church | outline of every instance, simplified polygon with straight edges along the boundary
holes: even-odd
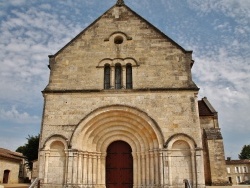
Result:
[[[194,64],[191,51],[186,50],[158,29],[127,6],[123,0],[118,0],[114,5],[57,52],[49,57],[49,66],[50,72],[49,83],[43,91],[44,105],[40,137],[39,156],[39,176],[42,180],[41,187],[46,188],[79,187],[90,188],[169,188],[184,187],[188,184],[196,188],[203,188],[209,185],[227,185],[227,179],[223,141],[218,122],[218,114],[206,97],[198,100],[199,89],[192,79],[191,69]]]

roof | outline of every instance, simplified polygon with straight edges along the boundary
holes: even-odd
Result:
[[[129,8],[130,7],[126,6],[123,0],[117,0],[116,4],[109,9],[105,12],[98,18],[82,31],[69,42],[57,52],[53,55],[49,55],[49,58],[52,58],[56,56],[67,47],[70,45],[78,38],[84,33],[92,26],[98,21],[107,13],[110,11],[115,7],[122,7],[120,6],[126,7],[126,8],[140,19],[144,21],[145,21],[145,23],[151,26],[155,31],[159,33],[164,37],[170,41],[182,51],[185,53],[191,53],[192,55],[192,51],[186,50],[176,42],[170,38],[165,34],[153,25],[148,21]]]
[[[11,151],[3,148],[0,148],[0,156],[1,158],[5,158],[15,160],[21,160],[19,161],[23,160],[24,157],[23,154],[16,152]]]
[[[241,160],[226,160],[226,164],[228,165],[241,164],[249,164],[250,166],[250,159],[245,159]]]
[[[210,103],[205,96],[204,98],[201,99],[203,100],[198,101],[199,115],[200,116],[217,116],[217,112]]]

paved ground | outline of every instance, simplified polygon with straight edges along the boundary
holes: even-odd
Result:
[[[250,188],[250,185],[234,185],[232,186],[206,186],[206,188]]]
[[[5,188],[28,188],[30,184],[0,184],[0,188],[3,186]]]
[[[29,184],[0,184],[0,188],[2,188],[3,185],[4,187],[5,188],[28,188],[29,186]],[[223,186],[225,187],[221,186],[223,187],[211,186],[206,186],[206,188],[250,188],[250,185],[241,185],[237,186]]]

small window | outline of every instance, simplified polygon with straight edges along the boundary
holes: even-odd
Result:
[[[231,174],[230,173],[230,167],[227,167],[227,173]]]
[[[116,36],[114,39],[114,43],[117,44],[122,44],[123,42],[123,37],[121,36]]]
[[[104,68],[104,89],[110,89],[110,72],[111,68],[110,70],[110,65],[108,64],[106,64]]]
[[[121,89],[122,85],[122,71],[121,64],[116,64],[115,67],[115,89]]]
[[[243,167],[243,172],[246,173],[247,173],[247,167]]]
[[[240,173],[239,167],[235,167],[235,171],[236,173]]]
[[[237,183],[240,183],[241,182],[241,178],[242,177],[238,176],[236,178]]]
[[[126,67],[126,89],[132,89],[133,88],[132,83],[132,65],[131,64],[127,64]]]

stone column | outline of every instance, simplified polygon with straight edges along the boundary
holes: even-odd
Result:
[[[106,153],[102,153],[101,156],[101,183],[102,187],[105,187],[106,181],[106,175],[105,177],[106,171]]]
[[[143,151],[141,154],[141,161],[142,159],[141,167],[142,181],[142,186],[145,187],[146,183],[146,174],[145,171],[146,173],[146,169],[145,166],[146,168],[145,159],[145,154]]]
[[[69,157],[68,150],[65,150],[65,167],[64,180],[64,184],[67,184],[68,174],[68,164],[69,160],[68,162]]]
[[[196,155],[194,150],[191,150],[191,165],[192,175],[192,179],[193,187],[196,187],[197,182],[197,178],[196,180],[197,176],[196,161],[195,155]]]
[[[90,152],[88,155],[88,174],[87,172],[88,176],[88,186],[91,186],[93,182],[93,164],[92,155]]]
[[[49,166],[48,163],[49,165],[49,160],[50,152],[49,151],[45,151],[45,168],[44,172],[45,170],[44,175],[44,183],[48,183],[48,170]]]
[[[79,156],[78,159],[78,178],[77,182],[78,184],[82,184],[82,178],[83,172],[82,174],[83,166],[82,162],[83,156],[83,155],[84,154],[80,153],[77,155]]]
[[[158,186],[160,185],[159,180],[160,179],[159,176],[160,171],[159,164],[159,156],[158,151],[154,151],[154,161],[155,169],[154,167],[155,179],[155,185]]]
[[[68,150],[68,162],[67,173],[68,171],[67,176],[67,184],[69,184],[73,183],[73,155],[72,150]]]
[[[92,154],[92,158],[93,168],[92,166],[93,170],[92,168],[93,175],[92,184],[95,185],[97,184],[97,154],[95,153]]]
[[[88,171],[87,160],[88,155],[85,151],[85,153],[83,153],[83,172],[82,181],[84,185],[88,185],[87,184],[88,180],[87,182],[88,176],[87,175]]]
[[[204,167],[203,154],[203,152],[201,148],[197,149],[196,148],[195,157],[195,163],[197,171],[197,183],[199,188],[203,188],[207,187],[205,185]]]
[[[164,179],[163,172],[164,168],[163,163],[163,151],[159,151],[159,162],[160,176],[160,185],[163,186],[164,184]]]
[[[154,167],[155,169],[154,160],[154,155],[153,151],[150,151],[149,155],[150,159],[150,169],[149,167],[150,171],[149,169],[150,173],[150,185],[153,186],[155,185],[155,178]]]
[[[99,187],[101,183],[101,153],[97,153],[97,171],[96,180],[97,178],[96,182],[98,185]]]
[[[138,187],[141,186],[142,183],[141,179],[142,181],[141,170],[141,154],[138,152],[136,153],[137,157],[137,183]]]
[[[172,188],[172,171],[171,173],[172,168],[172,164],[170,163],[172,163],[171,156],[172,152],[171,151],[167,151],[168,165],[169,165],[168,170],[168,182],[170,183],[168,183]]]
[[[150,163],[149,159],[150,157],[149,152],[146,152],[145,155],[145,159],[146,163],[145,164],[146,178],[146,186],[149,186],[150,182]]]
[[[73,184],[77,184],[78,176],[78,152],[73,152],[73,162],[72,160],[73,166],[72,164],[73,167],[73,171],[72,169],[73,173],[72,178],[72,182]]]
[[[122,88],[125,89],[126,89],[126,66],[122,66]]]
[[[110,88],[113,89],[115,88],[115,68],[112,64],[112,66],[110,66]]]
[[[138,178],[137,169],[138,169],[137,164],[137,154],[133,152],[132,151],[133,161],[133,186],[134,188],[138,187],[138,183],[137,176]]]

